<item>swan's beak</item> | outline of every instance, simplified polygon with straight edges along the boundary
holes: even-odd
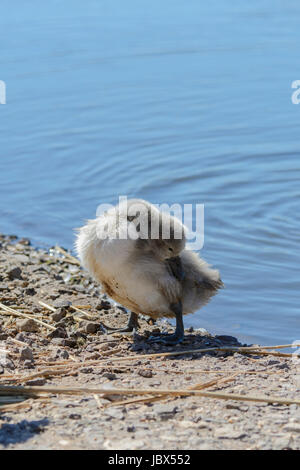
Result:
[[[179,256],[175,256],[177,257],[170,258],[166,260],[168,266],[172,273],[174,277],[180,281],[184,280],[185,274],[183,270],[181,259]]]

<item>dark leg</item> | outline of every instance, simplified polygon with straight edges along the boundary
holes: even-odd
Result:
[[[162,335],[152,336],[149,339],[150,342],[160,342],[169,345],[174,345],[182,342],[184,338],[184,328],[182,314],[182,304],[179,300],[179,302],[175,304],[171,304],[170,307],[175,314],[176,316],[176,326],[175,333],[170,335],[169,334],[165,335],[161,334]]]
[[[139,325],[138,320],[138,316],[136,313],[132,312],[131,311],[130,316],[126,327],[122,328],[116,328],[110,327],[102,323],[101,324],[102,330],[103,330],[105,334],[111,334],[119,332],[119,333],[126,332],[131,332],[137,329],[138,329]],[[108,333],[107,330],[111,330]]]

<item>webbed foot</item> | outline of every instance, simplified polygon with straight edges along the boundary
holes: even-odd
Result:
[[[174,345],[178,344],[182,342],[184,338],[184,329],[182,317],[182,305],[181,301],[170,305],[171,310],[173,311],[176,317],[176,328],[174,334],[167,334],[162,333],[158,335],[148,337],[148,341],[152,343],[160,343],[168,345]]]

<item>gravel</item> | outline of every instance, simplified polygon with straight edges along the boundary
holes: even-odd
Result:
[[[150,325],[145,316],[139,319],[140,329],[136,335],[107,335],[100,327],[101,322],[117,328],[125,326],[129,317],[126,310],[109,299],[86,273],[54,249],[46,250],[33,248],[28,241],[0,235],[0,301],[21,313],[31,315],[55,327],[53,331],[36,323],[33,318],[25,319],[0,313],[0,384],[48,387],[90,387],[110,390],[122,388],[150,388],[153,394],[161,389],[187,388],[240,373],[230,381],[210,386],[207,390],[216,392],[299,398],[300,386],[300,367],[288,357],[247,356],[237,353],[202,353],[151,358],[138,358],[145,353],[168,352],[224,346],[241,346],[235,337],[226,335],[212,336],[204,329],[188,329],[183,344],[173,347],[148,344],[147,337],[162,328],[169,333],[174,329],[166,322]],[[134,397],[106,394],[97,398],[89,394],[82,396],[52,394],[42,399],[29,399],[2,407],[0,395],[0,449],[98,449],[119,450],[151,449],[162,450],[217,449],[291,449],[300,450],[300,407],[296,405],[282,405],[230,400],[220,400],[197,396],[169,397],[147,402],[136,402]],[[58,369],[63,366],[67,372],[59,375],[39,375],[40,370]],[[70,306],[78,306],[93,318],[88,320]],[[136,355],[133,361],[124,362],[111,360]],[[39,301],[45,302],[54,308],[54,312],[42,307]],[[78,361],[81,367],[73,368]]]

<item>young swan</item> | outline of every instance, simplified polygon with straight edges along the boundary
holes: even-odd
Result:
[[[138,326],[137,319],[139,312],[155,319],[162,317],[176,317],[176,329],[174,334],[150,338],[151,341],[158,341],[168,344],[180,343],[184,337],[184,330],[182,316],[194,312],[207,303],[222,285],[218,270],[213,269],[195,253],[185,249],[185,228],[178,219],[167,214],[159,212],[155,206],[144,200],[134,199],[120,204],[88,223],[79,230],[76,242],[76,250],[83,266],[101,283],[106,293],[115,300],[132,311],[126,328],[118,331],[131,331]]]

